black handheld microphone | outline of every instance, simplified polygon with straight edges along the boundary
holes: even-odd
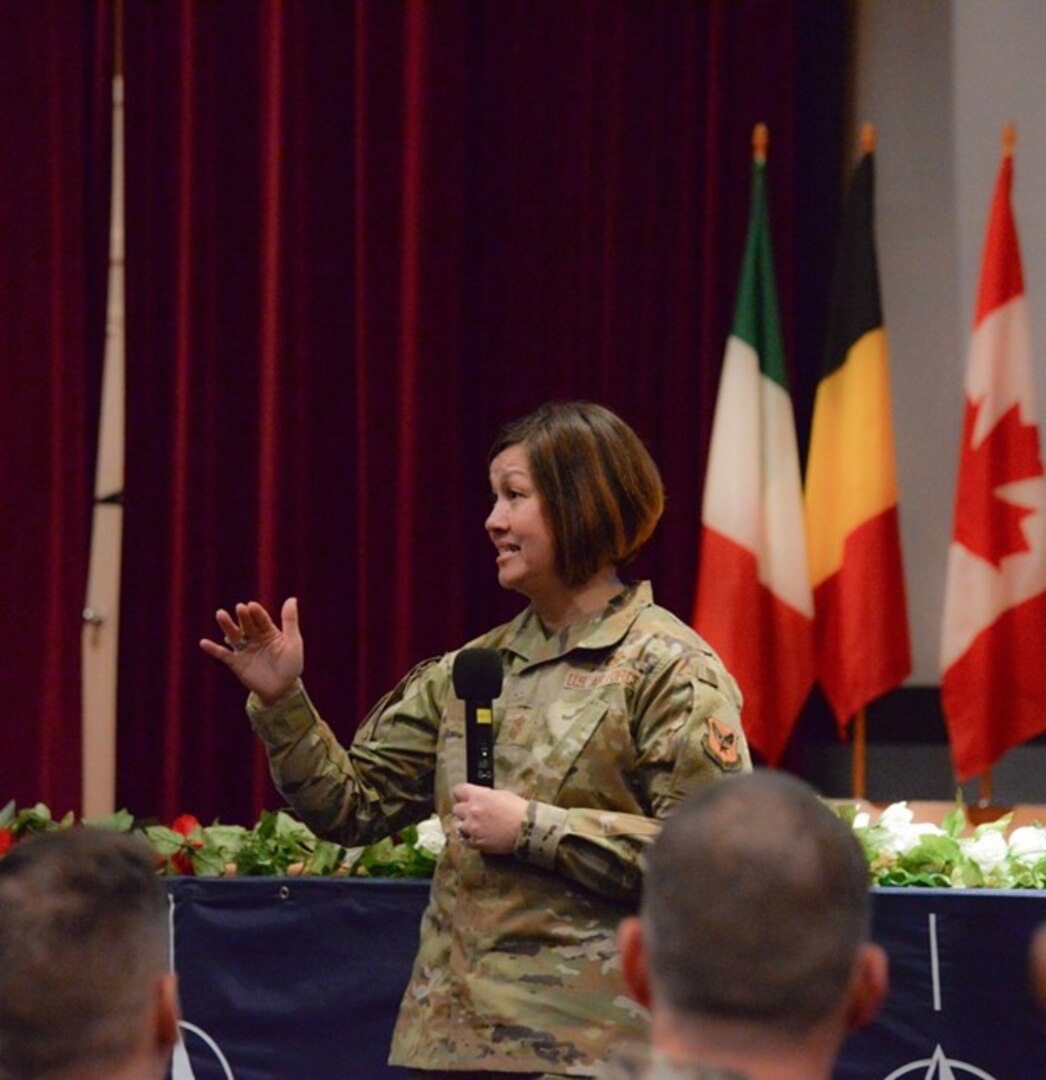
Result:
[[[491,648],[467,648],[460,651],[454,659],[452,674],[455,694],[466,704],[466,738],[467,778],[470,783],[490,787],[494,787],[492,702],[501,694],[503,675],[500,653]]]

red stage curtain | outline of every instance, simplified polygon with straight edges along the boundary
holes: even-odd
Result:
[[[81,767],[80,639],[85,594],[104,330],[108,227],[111,35],[109,4],[11,0],[0,6],[0,124],[5,150],[0,180],[0,371],[3,448],[0,465],[4,528],[0,574],[6,636],[0,674],[0,698],[4,703],[0,737],[0,806],[12,797],[20,806],[46,800],[57,813],[79,808]]]
[[[213,610],[255,596],[275,609],[288,593],[300,598],[310,692],[345,739],[365,710],[412,662],[455,646],[519,609],[519,598],[500,594],[483,522],[488,504],[485,455],[499,424],[554,396],[598,399],[624,414],[650,443],[670,493],[665,523],[635,572],[654,579],[659,599],[687,618],[692,597],[704,457],[749,203],[750,131],[758,119],[770,124],[774,228],[790,360],[816,374],[820,313],[840,193],[846,42],[845,5],[792,2],[707,3],[537,0],[433,3],[227,2],[131,4],[126,9],[128,189],[128,433],[117,801],[140,814],[168,817],[181,810],[243,822],[277,801],[242,713],[243,694],[228,674],[198,652],[197,638],[214,633]]]

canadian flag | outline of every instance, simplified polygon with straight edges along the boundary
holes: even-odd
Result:
[[[949,553],[942,641],[942,706],[948,726],[956,775],[960,781],[988,770],[1007,751],[1046,730],[1046,484],[1040,450],[1021,258],[1010,198],[1013,172],[1012,129],[1008,129],[1005,151],[991,209],[965,383],[965,405],[952,542]]]

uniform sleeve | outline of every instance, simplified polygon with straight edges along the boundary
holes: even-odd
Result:
[[[268,708],[252,693],[246,708],[253,727],[267,749],[271,777],[282,795],[316,834],[349,846],[372,843],[410,823],[421,820],[432,812],[434,774],[442,700],[446,693],[447,675],[438,660],[422,663],[371,710],[346,749],[314,707],[303,686]]]
[[[629,780],[638,793],[644,814],[581,808],[566,808],[530,801],[515,851],[520,860],[556,871],[604,895],[622,898],[638,898],[642,877],[642,854],[660,831],[660,822],[681,799],[711,781],[752,769],[749,753],[740,722],[740,696],[731,677],[714,657],[693,654],[668,658],[638,688],[632,725],[637,755]]]

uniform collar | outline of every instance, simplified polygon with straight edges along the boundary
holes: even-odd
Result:
[[[561,657],[576,649],[594,650],[603,649],[616,645],[625,637],[641,610],[653,604],[652,589],[649,582],[641,581],[629,585],[602,609],[580,622],[571,625],[551,634],[547,633],[532,606],[526,609],[504,628],[504,633],[497,645],[515,654],[526,664],[541,663]]]

